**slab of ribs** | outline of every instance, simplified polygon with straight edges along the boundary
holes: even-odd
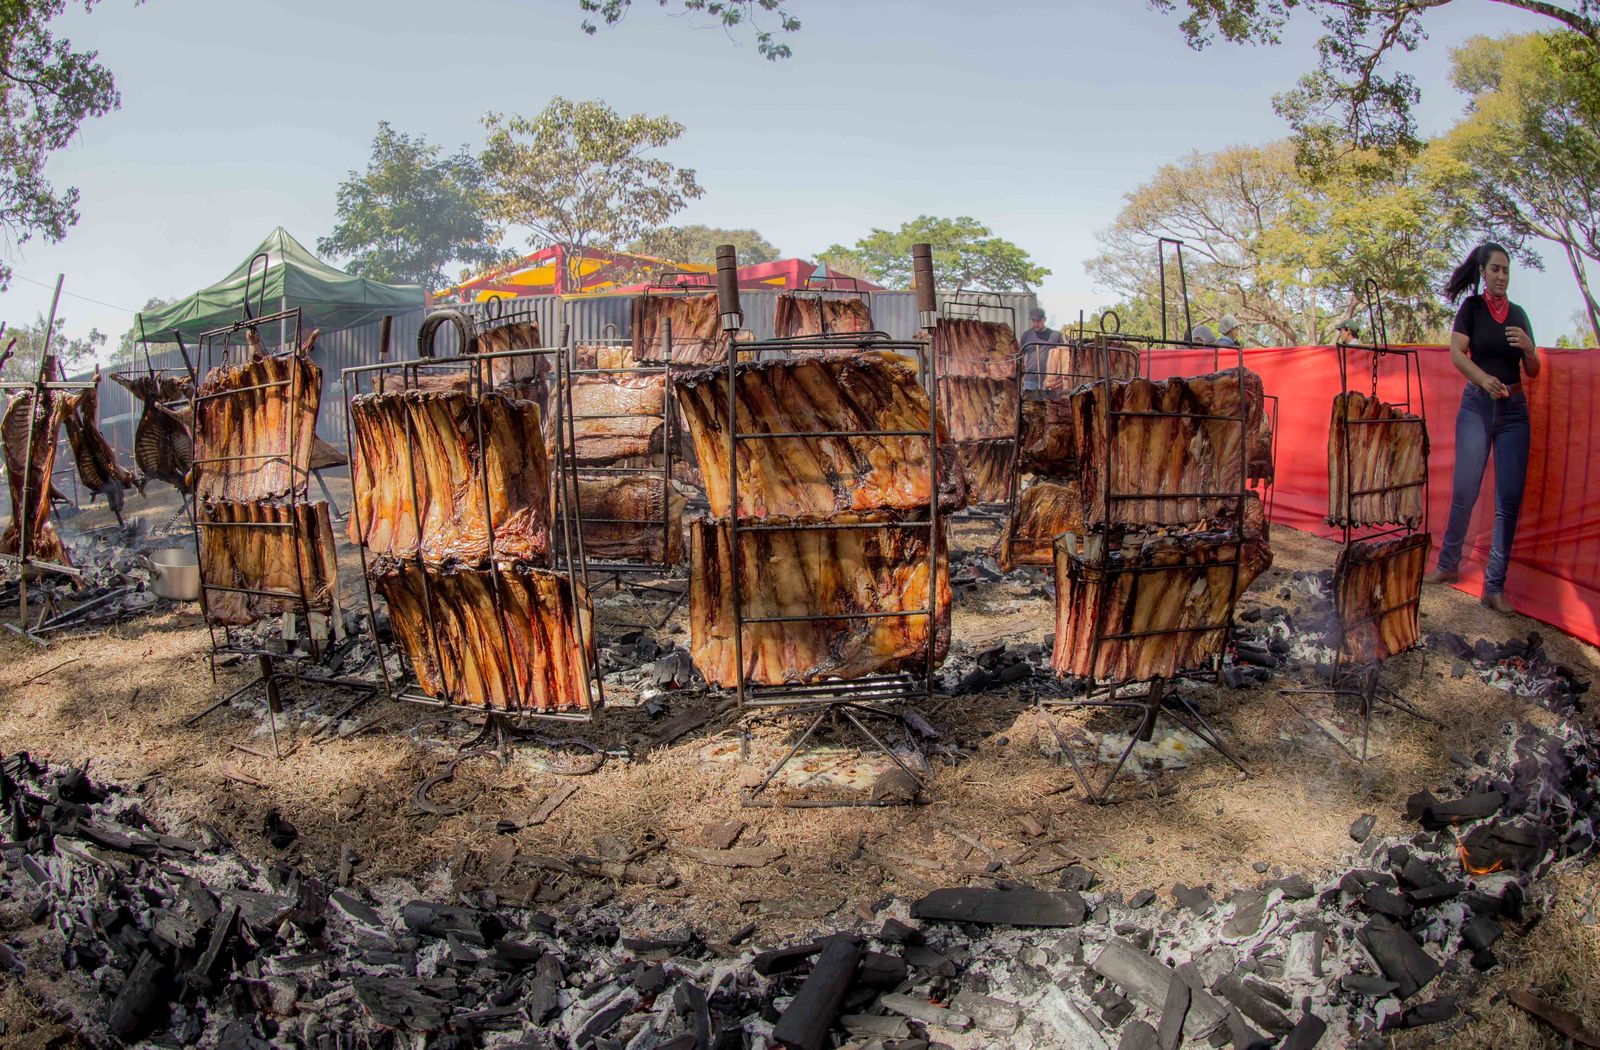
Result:
[[[579,475],[578,482],[582,518],[581,525],[585,558],[608,561],[634,561],[665,564],[680,564],[684,558],[682,519],[685,501],[658,473],[651,475]]]
[[[516,386],[521,396],[539,399],[543,397],[551,367],[544,355],[526,355],[516,358],[490,360],[481,370],[481,378],[495,390]],[[477,352],[483,354],[538,348],[542,345],[540,328],[536,322],[528,320],[495,324],[476,332]]]
[[[934,329],[933,348],[937,363],[942,427],[972,477],[970,498],[974,504],[993,504],[1005,500],[1016,463],[1014,448],[1018,428],[1016,371],[1020,352],[1012,329],[1006,324],[966,319],[941,319]]]
[[[726,361],[727,346],[722,328],[718,301],[715,294],[648,294],[635,297],[632,302],[631,337],[633,358],[641,363],[707,365]],[[661,337],[662,322],[671,321],[672,344],[670,362],[664,358]]]
[[[1361,665],[1381,661],[1416,646],[1420,642],[1419,599],[1431,540],[1427,533],[1374,541],[1358,541],[1342,551],[1336,563],[1333,585],[1336,612],[1343,627],[1340,659],[1346,664]]]
[[[1071,402],[1058,394],[1027,391],[1022,400],[1019,471],[1053,477],[1075,476],[1077,470],[1075,438],[1071,423]]]
[[[1065,392],[1092,381],[1103,378],[1130,379],[1138,376],[1140,359],[1137,349],[1116,343],[1102,344],[1091,340],[1082,342],[1076,341],[1050,346],[1046,354],[1038,386],[1047,391]]]
[[[195,493],[203,500],[257,501],[304,494],[315,438],[315,426],[322,390],[322,370],[301,351],[270,357],[260,352],[258,338],[252,342],[252,355],[246,363],[214,367],[200,383],[195,430]]]
[[[45,388],[36,401],[33,391],[25,391],[12,398],[0,420],[0,443],[3,447],[12,516],[0,538],[0,553],[35,561],[71,564],[65,548],[50,519],[51,476],[54,469],[58,435],[69,400],[61,392]],[[22,525],[26,521],[27,549],[22,549]],[[48,361],[45,375],[52,373]]]
[[[413,561],[382,557],[373,567],[372,580],[388,605],[396,639],[416,673],[419,686],[429,695],[493,709],[544,712],[583,712],[593,707],[585,684],[585,666],[592,666],[595,656],[589,596],[564,574],[525,565],[471,568],[460,566],[424,570]],[[589,646],[586,652],[579,647],[579,615]],[[496,593],[504,616],[496,613]]]
[[[928,528],[887,527],[879,529],[768,530],[740,534],[740,565],[744,617],[926,610],[929,597]],[[744,624],[742,639],[747,683],[759,685],[814,682],[829,678],[848,679],[902,670],[921,670],[926,666],[929,625],[927,616],[887,616],[864,619],[829,619],[806,622]],[[732,628],[732,568],[726,524],[697,518],[689,527],[691,653],[696,667],[711,685],[732,689],[739,679]],[[934,637],[936,663],[948,648],[950,588],[941,538]],[[905,520],[902,514],[877,512],[833,515],[829,523]]]
[[[490,555],[488,522],[493,521],[493,547],[497,556],[543,562],[550,548],[548,505],[549,472],[538,404],[494,391],[476,399],[462,389],[366,393],[350,399],[349,411],[355,457],[351,480],[356,512],[349,517],[348,538],[376,553],[408,557],[419,554],[432,566],[454,561],[477,565]]]
[[[814,293],[783,292],[777,298],[774,319],[774,330],[776,338],[796,338],[838,333],[858,333],[872,330],[873,324],[870,309],[866,301],[855,297],[829,297]]]
[[[1425,427],[1420,416],[1404,412],[1396,406],[1358,392],[1346,392],[1335,396],[1329,428],[1329,523],[1352,526],[1394,524],[1417,528],[1422,520],[1428,446]],[[1344,461],[1346,440],[1349,460],[1348,505]]]
[[[927,436],[907,437],[813,437],[740,440],[736,451],[740,517],[825,518],[840,512],[885,509],[908,511],[927,506],[931,449]],[[740,434],[860,431],[928,431],[930,403],[911,359],[879,350],[849,355],[740,363],[735,376]],[[686,370],[675,377],[673,389],[683,413],[703,479],[712,516],[723,519],[730,511],[727,453],[728,408],[726,364],[719,368]],[[952,461],[944,461],[940,476],[940,505],[953,511],[966,503],[965,472]]]
[[[135,430],[134,462],[141,476],[139,483],[141,487],[151,479],[163,481],[183,491],[189,491],[188,477],[194,459],[194,448],[190,425],[190,408],[188,401],[194,388],[188,378],[166,375],[124,375],[113,373],[111,378],[128,389],[142,404],[141,415]],[[178,402],[178,409],[168,406]]]
[[[604,375],[581,375],[572,377],[570,386],[576,462],[586,466],[605,466],[626,458],[656,454],[662,451],[666,375],[662,374],[629,375],[620,373]],[[554,415],[547,421],[547,431],[553,431]],[[554,433],[547,433],[547,440],[554,440]]]
[[[123,523],[122,512],[125,490],[136,483],[135,474],[120,465],[114,450],[98,427],[98,385],[100,381],[100,370],[96,368],[93,379],[95,385],[65,399],[68,405],[63,420],[80,483],[95,495],[104,495],[119,524]]]
[[[575,349],[576,368],[580,370],[607,369],[631,369],[638,365],[632,345],[594,344],[579,344]]]
[[[331,612],[337,580],[337,567],[328,507],[325,502],[278,505],[257,502],[201,501],[197,503],[200,541],[199,554],[206,584],[205,606],[208,619],[217,625],[244,626],[270,615],[287,612]],[[273,591],[272,595],[239,593],[244,590]]]
[[[1201,376],[1154,381],[1139,378],[1086,385],[1070,393],[1072,422],[1086,521],[1127,526],[1160,526],[1189,524],[1223,515],[1233,499],[1219,494],[1239,491],[1247,479],[1271,476],[1271,447],[1259,374],[1232,369]],[[1162,499],[1110,499],[1110,495],[1168,495]],[[1244,441],[1244,475],[1241,479],[1241,436]],[[1240,412],[1245,420],[1241,435]]]
[[[1022,565],[1049,565],[1053,563],[1055,539],[1068,532],[1082,534],[1087,531],[1082,515],[1083,505],[1076,480],[1068,478],[1057,481],[1037,481],[1020,491],[1016,512],[1002,536],[996,558],[1003,572]]]
[[[1234,598],[1271,564],[1271,552],[1264,540],[1238,540],[1236,533],[1202,531],[1157,536],[1095,555],[1074,550],[1066,537],[1056,541],[1057,618],[1053,666],[1059,675],[1103,681],[1138,682],[1204,668],[1225,644],[1234,560],[1239,562]],[[1102,640],[1096,653],[1093,639],[1098,622]],[[1137,637],[1111,637],[1145,632],[1166,632]]]

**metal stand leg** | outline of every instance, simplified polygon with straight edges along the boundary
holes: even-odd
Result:
[[[851,702],[818,703],[816,713],[801,734],[778,761],[770,767],[759,782],[743,794],[740,804],[749,808],[831,808],[876,807],[919,804],[927,788],[926,778],[910,767],[899,754],[865,723],[862,716],[888,717],[897,720],[910,731],[899,712]],[[841,729],[846,726],[865,742],[885,753],[899,770],[909,779],[909,791],[903,797],[829,800],[800,799],[777,802],[762,800],[761,796],[781,773],[792,762],[823,723],[830,720]],[[741,757],[748,760],[750,735],[747,724],[741,724]]]
[[[1441,722],[1429,716],[1379,681],[1382,665],[1376,663],[1358,672],[1352,672],[1347,678],[1359,676],[1359,686],[1340,686],[1336,677],[1329,686],[1279,690],[1280,698],[1293,712],[1327,738],[1348,756],[1364,764],[1368,759],[1372,716],[1376,708],[1385,707],[1434,726],[1442,726]],[[1349,697],[1356,699],[1361,721],[1361,747],[1358,754],[1297,704],[1287,698],[1292,695],[1327,696],[1332,698]],[[1422,651],[1423,669],[1419,674],[1425,673],[1426,652]]]

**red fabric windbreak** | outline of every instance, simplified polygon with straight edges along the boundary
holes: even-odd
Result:
[[[1544,366],[1538,379],[1525,381],[1531,419],[1532,441],[1525,491],[1505,592],[1518,610],[1592,644],[1600,644],[1600,351],[1541,349]],[[1273,521],[1333,538],[1339,531],[1326,525],[1328,490],[1327,440],[1333,398],[1340,388],[1338,355],[1329,347],[1247,348],[1245,365],[1262,376],[1267,394],[1278,397],[1277,476]],[[1430,439],[1428,511],[1435,557],[1448,519],[1455,448],[1455,421],[1466,379],[1453,367],[1446,347],[1422,347],[1417,356]],[[1493,461],[1491,456],[1465,543],[1460,589],[1479,595],[1493,527]],[[1213,371],[1211,351],[1154,350],[1149,373],[1155,379]],[[1407,394],[1401,357],[1382,358],[1378,393],[1385,401],[1404,402]],[[1349,356],[1349,388],[1369,392],[1372,355],[1354,350]],[[1221,367],[1236,363],[1235,351],[1221,350]]]

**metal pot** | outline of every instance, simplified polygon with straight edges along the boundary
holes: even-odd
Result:
[[[141,558],[142,563],[153,575],[152,590],[160,597],[178,601],[194,601],[200,598],[200,581],[197,555],[193,550],[182,548],[167,548],[152,552],[151,556]]]

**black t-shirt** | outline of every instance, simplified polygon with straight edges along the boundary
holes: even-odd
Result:
[[[1506,327],[1520,327],[1533,339],[1531,325],[1523,308],[1512,302],[1505,323],[1494,320],[1481,294],[1472,294],[1461,303],[1452,330],[1468,337],[1469,343],[1469,358],[1485,373],[1509,385],[1521,382],[1522,353],[1507,342]]]

